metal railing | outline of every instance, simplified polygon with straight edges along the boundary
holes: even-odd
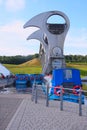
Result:
[[[38,90],[42,90],[43,92],[42,87],[42,85],[37,85],[39,84],[34,83],[32,87],[32,95],[31,100],[36,102],[34,103],[37,104],[38,103],[38,99],[39,95]],[[82,116],[82,104],[83,106],[82,101],[82,94],[83,92],[87,93],[87,91],[82,90],[80,89],[78,97],[78,103],[79,111],[78,109],[79,113],[79,116]],[[64,109],[64,103],[63,105],[64,101],[63,98],[63,94],[62,89],[66,90],[73,91],[73,89],[67,88],[63,88],[63,86],[61,86],[60,89],[60,111],[63,111]],[[46,94],[43,95],[45,95],[46,103],[46,107],[49,107],[49,103],[50,105],[49,101],[50,103],[49,96],[49,87],[50,89],[49,84],[45,84],[46,90]]]
[[[3,88],[6,86],[9,86],[13,84],[14,83],[14,79],[12,78],[6,78],[4,79],[0,79],[0,87],[4,87]]]

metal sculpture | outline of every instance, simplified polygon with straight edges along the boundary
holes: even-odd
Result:
[[[45,12],[38,15],[29,20],[24,26],[24,28],[31,27],[31,26],[34,27],[38,27],[39,30],[38,30],[33,33],[27,38],[28,40],[31,39],[36,39],[40,41],[40,50],[39,52],[40,58],[42,65],[42,70],[44,74],[49,74],[53,71],[52,70],[61,68],[65,68],[66,67],[63,53],[64,41],[69,28],[70,24],[68,17],[62,12],[58,11],[47,11],[49,12]],[[63,17],[63,18],[65,21],[65,23],[61,24],[53,24],[47,23],[47,20],[53,15],[57,15]]]

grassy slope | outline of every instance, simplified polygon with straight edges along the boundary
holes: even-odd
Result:
[[[19,65],[13,65],[5,64],[5,65],[11,72],[15,74],[18,73],[41,73],[42,69],[39,59],[36,58],[32,60]],[[80,70],[82,78],[83,76],[87,76],[87,64],[81,63],[82,64],[78,63],[80,64],[72,63],[68,63],[67,66],[68,67],[76,68]]]
[[[40,60],[38,58],[34,58],[36,59],[31,60],[19,65],[21,67],[27,66],[28,67],[33,66],[37,66],[41,67]]]
[[[34,59],[32,60],[19,65],[14,65],[4,64],[11,72],[15,74],[20,73],[25,73],[23,74],[27,73],[29,74],[36,73],[41,73],[42,67],[41,69],[41,65],[39,59]]]

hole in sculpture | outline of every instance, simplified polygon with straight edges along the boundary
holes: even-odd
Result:
[[[59,34],[63,33],[66,27],[66,23],[64,18],[62,16],[58,15],[53,15],[49,17],[47,21],[47,27],[48,31],[52,33],[53,34]]]

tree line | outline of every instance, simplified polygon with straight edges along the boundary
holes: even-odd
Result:
[[[39,58],[39,54],[35,54],[33,55],[23,56],[19,55],[15,56],[0,56],[0,63],[5,64],[17,64],[15,65],[21,64],[30,60],[34,59],[35,58]],[[84,55],[65,55],[65,60],[67,63],[71,62],[82,63],[85,62],[83,63],[87,63],[87,55],[83,56]]]
[[[15,64],[16,65],[21,64],[30,60],[35,59],[33,58],[38,58],[39,56],[39,54],[35,54],[33,55],[23,56],[19,55],[15,56],[0,56],[0,63],[5,64]]]
[[[87,63],[87,55],[83,56],[84,55],[67,55],[66,54],[65,59],[67,63],[71,62],[80,63]]]

